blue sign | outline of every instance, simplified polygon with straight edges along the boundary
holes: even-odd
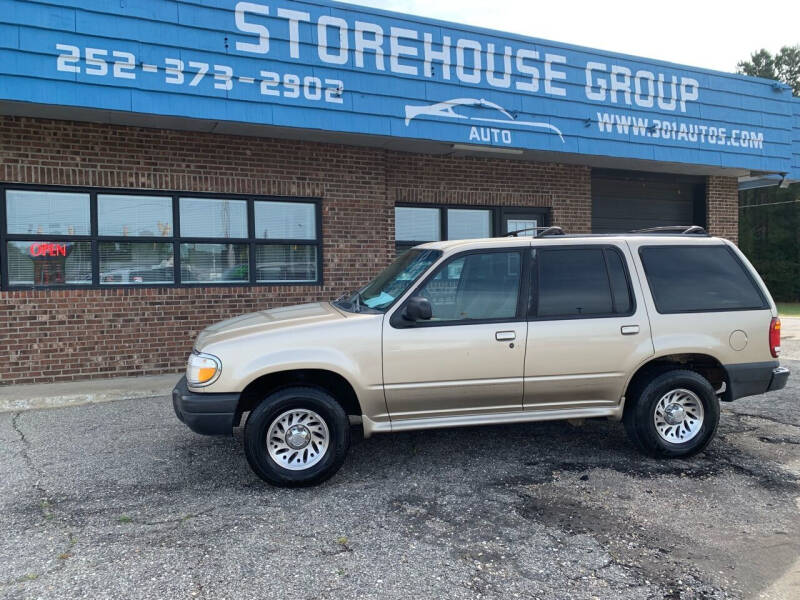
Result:
[[[0,0],[0,100],[5,100],[445,142],[735,168],[800,175],[800,110],[788,87],[770,81],[688,67],[321,0],[262,0],[250,2],[227,0]]]
[[[793,142],[793,158],[792,167],[790,171],[790,177],[791,179],[800,181],[800,98],[795,98],[793,103],[794,113]]]

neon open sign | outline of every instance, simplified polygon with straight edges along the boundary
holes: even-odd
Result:
[[[42,243],[32,243],[29,249],[30,255],[35,258],[44,257],[66,257],[68,252],[67,245],[65,244],[51,243],[44,242]]]

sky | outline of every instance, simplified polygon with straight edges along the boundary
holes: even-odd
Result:
[[[584,0],[552,0],[548,2],[528,0],[343,0],[350,3],[386,9],[595,48],[734,73],[738,61],[749,58],[752,52],[764,47],[774,53],[782,46],[800,44],[800,0],[767,0],[744,2],[740,0],[672,0],[668,2],[621,0],[588,1]]]

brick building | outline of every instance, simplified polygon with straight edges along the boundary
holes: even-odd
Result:
[[[208,324],[239,314],[283,305],[331,299],[360,287],[408,246],[437,239],[496,236],[518,229],[555,224],[570,232],[612,232],[659,225],[700,224],[714,234],[737,240],[739,184],[778,182],[800,176],[797,102],[770,82],[600,53],[592,61],[588,50],[315,0],[279,3],[280,22],[274,6],[219,0],[201,5],[174,0],[127,3],[51,1],[46,3],[3,0],[0,28],[13,59],[0,63],[0,345],[8,355],[0,364],[0,385],[180,371],[197,333]],[[627,121],[626,111],[649,122],[636,134]],[[259,97],[236,89],[260,86]],[[418,87],[436,81],[440,89]]]

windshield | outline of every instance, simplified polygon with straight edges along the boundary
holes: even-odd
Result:
[[[412,249],[402,255],[367,286],[347,299],[346,303],[359,313],[361,307],[383,312],[388,309],[396,299],[406,292],[432,264],[436,262],[442,254],[442,251],[432,250]]]

